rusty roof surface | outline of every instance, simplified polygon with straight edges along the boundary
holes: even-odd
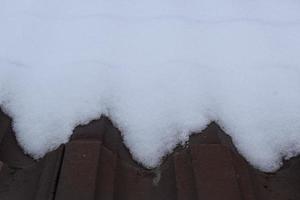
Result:
[[[171,154],[166,157],[161,165],[155,169],[149,170],[144,168],[133,160],[128,150],[124,145],[119,130],[113,126],[110,120],[104,117],[87,125],[77,127],[71,141],[37,161],[25,155],[17,144],[11,125],[11,119],[1,112],[0,117],[0,200],[149,200],[200,200],[204,199],[211,200],[300,200],[300,157],[294,158],[284,164],[283,168],[272,174],[262,173],[250,166],[238,153],[232,144],[231,140],[216,123],[210,124],[202,134],[196,134],[191,137],[186,147],[179,147]]]

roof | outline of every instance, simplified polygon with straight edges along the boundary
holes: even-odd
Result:
[[[262,200],[293,200],[300,199],[300,157],[294,158],[284,164],[282,169],[273,174],[262,173],[250,166],[238,153],[232,144],[231,140],[216,123],[210,124],[202,134],[195,134],[190,137],[188,145],[184,147],[180,146],[171,154],[166,157],[161,165],[155,169],[145,169],[133,160],[128,150],[123,144],[120,131],[114,127],[110,120],[104,117],[87,125],[77,127],[70,141],[56,150],[49,153],[43,158],[37,161],[25,155],[17,144],[14,133],[11,127],[11,119],[1,112],[0,119],[0,199],[5,200],[93,200],[103,199],[112,200],[154,200],[167,199],[181,200],[186,199],[195,200],[199,199],[220,200],[253,200],[257,199]]]

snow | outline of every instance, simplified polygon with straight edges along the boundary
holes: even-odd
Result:
[[[263,171],[275,171],[281,166],[282,160],[298,155],[300,150],[300,2],[295,0],[255,0],[251,1],[231,0],[164,0],[124,0],[91,0],[87,1],[73,0],[0,0],[0,104],[2,109],[13,118],[13,125],[18,141],[25,152],[38,159],[68,140],[73,130],[77,125],[86,123],[103,115],[110,117],[123,134],[124,141],[137,161],[150,168],[158,165],[161,161],[162,157],[171,152],[177,144],[186,142],[191,132],[200,132],[212,121],[216,121],[232,138],[239,151],[253,165]]]

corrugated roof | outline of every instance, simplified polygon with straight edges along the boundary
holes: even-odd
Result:
[[[217,124],[213,123],[201,134],[196,134],[191,137],[187,147],[178,147],[171,155],[167,156],[162,164],[158,168],[150,170],[145,169],[133,160],[128,150],[124,145],[119,130],[105,117],[92,122],[88,125],[77,127],[70,142],[56,150],[47,154],[43,159],[36,161],[25,155],[17,144],[11,126],[11,120],[1,112],[0,117],[0,159],[2,163],[0,167],[0,200],[96,200],[147,200],[158,200],[162,199],[169,200],[198,200],[202,199],[215,200],[295,200],[300,199],[300,158],[295,158],[286,163],[282,169],[273,174],[266,174],[253,169],[235,150],[230,139]]]

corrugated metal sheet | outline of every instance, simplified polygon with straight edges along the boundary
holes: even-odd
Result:
[[[287,162],[281,170],[274,174],[266,174],[253,169],[235,150],[229,137],[221,130],[217,124],[213,123],[201,134],[195,134],[190,139],[188,147],[178,147],[172,155],[167,156],[161,166],[152,170],[147,170],[132,160],[129,152],[122,142],[120,133],[107,118],[103,117],[87,125],[76,128],[75,132],[70,142],[56,150],[46,155],[43,159],[36,161],[25,155],[17,144],[11,126],[11,120],[1,112],[0,119],[0,199],[5,200],[144,200],[200,200],[204,199],[213,200],[296,200],[300,199],[300,159],[296,158]]]

